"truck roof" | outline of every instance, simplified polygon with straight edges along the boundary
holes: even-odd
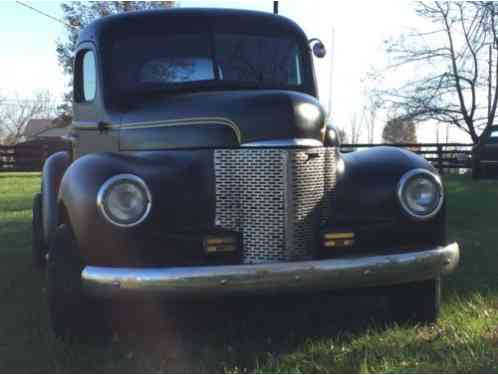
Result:
[[[210,8],[175,8],[170,9],[127,12],[100,18],[92,23],[81,31],[79,37],[78,43],[90,41],[99,45],[104,37],[118,33],[132,33],[137,30],[154,31],[189,32],[201,32],[205,31],[220,32],[232,32],[269,35],[285,35],[300,39],[302,43],[307,43],[306,35],[300,27],[293,21],[285,17],[266,12],[245,10]]]

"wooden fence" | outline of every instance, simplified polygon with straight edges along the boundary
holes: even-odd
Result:
[[[471,154],[472,144],[461,144],[457,143],[445,144],[345,144],[341,146],[341,152],[350,152],[377,146],[391,146],[404,148],[421,155],[433,164],[442,174],[449,173],[459,173],[462,169],[467,169],[471,167]],[[14,146],[0,146],[0,171],[41,171],[44,162],[49,156],[55,152],[63,150],[68,150],[70,147],[69,143],[62,141],[37,141],[33,142],[21,143]]]
[[[63,150],[67,150],[71,147],[68,143],[61,140],[56,140],[52,141],[37,141],[22,143],[10,146],[4,146],[0,145],[0,172],[41,171],[45,160],[54,153]]]
[[[341,152],[350,152],[378,146],[392,146],[407,149],[422,156],[432,164],[441,174],[450,173],[460,173],[461,170],[471,168],[472,144],[450,143],[446,144],[434,143],[422,143],[418,144],[345,144],[341,146]]]

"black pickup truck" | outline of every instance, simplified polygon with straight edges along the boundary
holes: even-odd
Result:
[[[440,177],[426,160],[408,151],[390,147],[382,147],[341,155],[335,128],[326,125],[326,113],[319,103],[312,56],[324,56],[322,42],[309,39],[297,24],[281,16],[247,10],[177,9],[129,13],[102,18],[81,31],[75,56],[73,119],[71,135],[72,151],[53,154],[44,165],[41,192],[34,197],[33,255],[37,265],[46,263],[50,317],[56,336],[83,336],[108,333],[109,307],[116,296],[151,295],[167,298],[195,297],[210,298],[233,294],[286,293],[360,289],[386,294],[395,318],[430,323],[438,318],[441,276],[455,269],[459,258],[459,245],[447,242],[444,188]]]

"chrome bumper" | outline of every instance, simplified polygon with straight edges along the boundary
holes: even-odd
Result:
[[[132,294],[187,295],[211,295],[282,292],[297,292],[307,290],[326,290],[386,286],[434,278],[453,271],[459,262],[459,247],[456,242],[443,247],[436,247],[431,249],[385,255],[373,255],[353,256],[336,259],[296,262],[249,265],[209,266],[160,268],[121,268],[86,266],[82,272],[82,281],[85,292],[92,295],[107,296]]]

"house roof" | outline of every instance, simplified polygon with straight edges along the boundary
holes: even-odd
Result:
[[[44,131],[54,126],[52,120],[50,119],[30,119],[27,124],[24,131],[24,136],[27,138],[31,138]]]
[[[69,127],[51,127],[40,132],[35,135],[36,138],[59,138],[63,137],[67,135],[69,130]]]

